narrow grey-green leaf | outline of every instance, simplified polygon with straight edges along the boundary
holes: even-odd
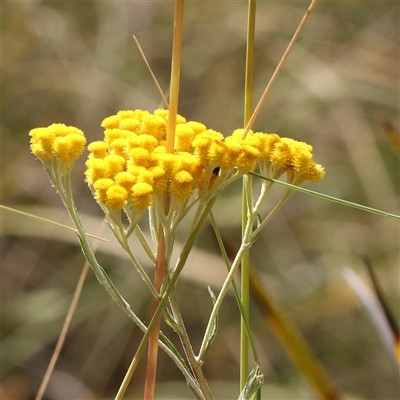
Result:
[[[207,355],[212,343],[216,336],[218,328],[218,316],[216,316],[213,322],[213,324],[209,334],[208,338],[206,338],[206,345],[205,350],[201,363],[203,363]],[[210,286],[208,286],[208,290],[211,298],[213,302],[213,304],[215,304],[217,299]]]
[[[262,387],[264,377],[258,365],[249,374],[245,385],[238,399],[239,400],[250,400],[255,393],[257,399],[261,399],[261,385]]]

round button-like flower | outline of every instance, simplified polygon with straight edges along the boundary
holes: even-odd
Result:
[[[132,189],[133,193],[131,197],[133,207],[138,210],[142,211],[146,209],[150,204],[152,200],[153,189],[152,186],[147,183],[143,182],[134,185]]]
[[[96,198],[99,202],[105,205],[107,201],[107,192],[109,188],[115,185],[115,183],[112,179],[108,178],[101,178],[97,180],[93,183],[93,188],[95,192]]]
[[[108,174],[108,166],[104,159],[98,158],[89,158],[86,162],[87,170],[85,171],[86,179],[89,185],[91,186],[99,179],[106,178]]]
[[[82,131],[77,128],[63,124],[53,124],[46,128],[38,128],[30,130],[31,142],[31,149],[34,154],[44,162],[48,163],[53,157],[69,166],[71,166],[82,153],[86,143],[86,139]]]
[[[166,135],[167,124],[165,120],[157,115],[153,115],[149,114],[142,117],[142,122],[141,133],[150,135],[154,137],[158,140],[162,140],[165,139]]]
[[[128,194],[126,190],[122,187],[118,185],[113,185],[107,190],[106,195],[106,201],[105,205],[109,208],[116,211],[117,210],[121,209],[124,205],[128,197]]]
[[[319,164],[314,163],[311,166],[304,174],[306,180],[313,182],[316,182],[324,178],[325,174],[324,168]]]
[[[152,180],[153,184],[152,185],[154,192],[154,194],[159,195],[160,195],[167,190],[168,186],[168,179],[165,171],[162,167],[158,166],[150,167],[149,171],[152,175]]]
[[[193,150],[193,145],[192,143],[195,136],[195,132],[191,127],[186,124],[180,124],[176,126],[175,137],[175,149],[178,151],[192,152]]]
[[[110,155],[111,154],[121,156],[125,158],[127,158],[128,157],[129,147],[130,149],[128,140],[122,138],[118,138],[114,140],[113,140],[108,147]],[[102,142],[102,143],[106,144],[103,142]],[[107,149],[107,144],[106,147]]]
[[[121,117],[118,115],[114,115],[104,119],[101,124],[102,127],[106,129],[109,129],[118,128],[121,121]]]
[[[94,142],[93,142],[88,145],[88,149],[90,153],[89,157],[92,158],[98,158],[102,159],[106,157],[108,148],[107,144],[103,141],[96,141]]]
[[[149,152],[145,149],[138,147],[134,148],[129,151],[129,157],[127,165],[130,166],[139,166],[148,167],[151,160],[151,156]]]
[[[169,191],[172,196],[178,200],[188,199],[191,195],[193,191],[193,179],[192,175],[188,172],[183,170],[174,175],[170,183]]]
[[[256,165],[257,161],[260,157],[261,153],[257,149],[252,146],[248,145],[243,145],[242,151],[241,155],[237,158],[237,167],[239,172],[244,173],[250,172],[253,171]]]

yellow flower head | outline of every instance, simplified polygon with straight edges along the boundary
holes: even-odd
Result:
[[[175,137],[175,149],[178,151],[192,152],[193,151],[193,147],[192,143],[195,136],[195,131],[187,124],[180,124],[176,126]]]
[[[142,211],[146,209],[150,204],[152,200],[153,189],[152,186],[147,183],[143,182],[134,185],[132,189],[133,193],[131,197],[132,204],[135,209]]]
[[[106,193],[106,200],[104,205],[109,208],[115,211],[121,209],[124,205],[128,197],[128,192],[122,186],[116,185],[112,185],[114,186],[109,187]]]
[[[141,134],[141,135],[137,137],[137,141],[135,142],[135,146],[141,147],[151,153],[159,143],[157,139],[153,136],[146,134]]]
[[[54,133],[51,129],[47,128],[36,128],[31,130],[29,134],[31,137],[31,151],[39,158],[44,161],[50,161],[52,154],[52,146],[55,139]]]
[[[312,146],[309,145],[303,142],[300,142],[284,138],[281,140],[288,140],[291,146],[291,152],[292,156],[290,161],[290,165],[294,168],[294,170],[302,174],[306,172],[310,168],[313,163],[312,152]]]
[[[122,119],[120,123],[119,128],[129,131],[133,133],[138,134],[140,133],[141,123],[137,119],[133,118],[125,118],[127,119]]]
[[[159,153],[155,156],[157,157],[159,166],[162,167],[166,174],[169,180],[171,178],[173,174],[176,170],[179,165],[179,161],[176,156],[176,155],[169,153]]]
[[[144,115],[141,120],[142,124],[141,128],[140,133],[150,135],[157,139],[158,141],[166,138],[166,134],[167,124],[163,118],[156,115],[148,114],[150,115]]]
[[[241,155],[242,151],[243,144],[243,140],[241,138],[230,136],[225,139],[225,151],[223,157],[221,161],[220,166],[222,170],[232,170],[236,165],[238,157]]]
[[[259,150],[250,145],[243,145],[242,151],[241,155],[237,158],[237,168],[240,173],[245,173],[253,171],[256,165],[257,161],[260,157],[261,154]]]
[[[189,172],[194,178],[200,175],[201,171],[204,167],[195,155],[187,152],[180,152],[175,154],[176,164],[173,173],[177,173],[182,170]]]
[[[113,179],[114,178],[116,174],[123,171],[125,166],[125,158],[121,156],[115,155],[109,155],[104,158],[104,160],[107,165],[107,176]]]
[[[49,162],[53,157],[71,166],[82,153],[86,143],[86,139],[82,131],[77,128],[63,124],[53,124],[46,128],[38,128],[30,130],[31,142],[31,149],[34,154],[44,162]]]
[[[142,168],[142,169],[139,175],[138,176],[138,182],[143,182],[148,184],[153,187],[153,174],[150,170],[146,168]],[[153,190],[154,192],[154,189]]]
[[[74,133],[71,133],[64,137],[57,137],[53,144],[53,155],[58,158],[67,163],[74,162],[83,152],[86,140],[82,133],[82,135]]]
[[[197,135],[205,131],[206,130],[207,130],[206,126],[204,124],[194,121],[190,121],[186,123],[186,127],[187,126],[192,129],[196,136]]]
[[[119,128],[120,120],[121,122],[121,117],[117,115],[113,115],[104,119],[101,124],[102,127],[106,129],[108,129]]]
[[[117,115],[121,120],[126,119],[134,118],[135,119],[140,119],[141,117],[144,113],[148,113],[147,111],[139,110],[120,110],[122,111],[118,111]]]
[[[151,159],[151,154],[146,150],[142,148],[138,147],[134,148],[132,148],[129,152],[128,166],[137,166],[148,167],[150,163]]]
[[[154,115],[156,115],[162,118],[167,122],[168,122],[168,119],[169,111],[164,109],[154,110]],[[176,124],[184,124],[186,123],[186,119],[182,116],[178,114],[176,117]]]
[[[88,145],[88,149],[90,153],[89,158],[98,158],[102,159],[106,157],[108,148],[106,143],[103,141],[97,141],[93,142]]]
[[[271,151],[272,151],[276,143],[280,141],[281,139],[278,135],[271,133],[266,133],[258,132],[254,134],[258,139],[260,143],[260,147],[259,149],[261,153],[260,159],[263,160],[269,160]]]
[[[130,148],[128,140],[120,138],[117,138],[112,141],[108,147],[110,155],[111,154],[121,156],[125,158],[127,158],[128,154]],[[99,143],[103,143],[107,146],[103,141]]]
[[[259,135],[254,134],[253,131],[250,130],[247,135],[243,142],[246,145],[252,146],[254,148],[259,151],[261,151],[262,147],[262,141],[259,136]]]
[[[157,166],[149,168],[149,172],[150,172],[152,176],[152,180],[153,184],[152,185],[154,192],[154,194],[159,195],[166,191],[167,190],[168,180],[167,175],[165,171],[162,167],[158,166]]]
[[[130,133],[129,131],[120,129],[118,128],[115,128],[111,129],[106,129],[104,133],[105,138],[104,142],[108,145],[106,146],[110,146],[113,141],[117,139],[125,139]]]
[[[316,182],[324,178],[325,174],[324,168],[319,164],[313,163],[304,174],[306,180],[313,182]]]
[[[122,171],[115,175],[115,182],[126,190],[128,194],[128,196],[131,196],[132,192],[132,188],[134,184],[138,182],[138,177],[126,171]]]
[[[154,114],[162,118],[166,121],[168,121],[169,110],[163,109],[159,109],[154,111]]]
[[[112,179],[108,178],[103,178],[96,180],[93,185],[93,188],[95,192],[96,198],[100,203],[105,204],[107,201],[107,192],[109,188],[115,185],[114,181]]]
[[[269,158],[273,167],[277,169],[284,169],[288,167],[289,166],[289,162],[291,158],[291,151],[289,143],[286,141],[279,140],[281,141],[275,143],[274,147],[271,152]]]
[[[172,196],[178,200],[188,199],[191,195],[193,191],[193,179],[192,175],[188,172],[183,170],[173,176],[169,187],[169,191]]]
[[[222,141],[224,138],[222,134],[213,130],[209,129],[197,135],[193,141],[194,152],[197,158],[206,166],[210,165],[214,165],[215,160],[210,159],[210,155],[209,152],[210,148],[214,142],[218,141]]]
[[[209,147],[208,152],[208,163],[213,166],[221,166],[224,160],[225,156],[227,152],[227,147],[224,141],[222,140],[214,140]]]
[[[146,168],[141,166],[131,165],[132,166],[128,166],[127,171],[128,172],[133,175],[137,177],[139,177],[142,172],[146,170]]]

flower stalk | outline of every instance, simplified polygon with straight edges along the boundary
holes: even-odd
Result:
[[[168,121],[166,140],[166,153],[173,153],[175,149],[175,138],[176,120],[178,108],[180,73],[183,24],[183,12],[184,0],[176,0],[175,7],[173,43],[170,94]],[[158,341],[161,321],[159,316],[155,323],[154,329],[151,333],[149,344],[144,399],[150,400],[154,398],[158,349]],[[157,292],[160,292],[163,281],[168,269],[167,262],[167,250],[165,232],[160,221],[156,264],[155,269],[154,286]],[[165,191],[163,196],[164,206],[164,214],[168,216],[170,205],[170,195]],[[157,298],[153,298],[152,310],[152,314],[154,314],[159,304]]]
[[[239,383],[241,392],[246,384],[248,375],[249,363],[249,347],[248,326],[250,305],[249,304],[249,277],[250,251],[246,250],[243,256],[241,264],[241,294],[240,296],[242,307],[240,330],[240,379]],[[252,115],[253,80],[254,60],[255,36],[256,4],[256,0],[249,0],[248,5],[248,19],[247,28],[246,51],[245,87],[244,118],[244,126],[246,127]],[[243,178],[242,203],[242,235],[244,235],[244,231],[248,221],[249,214],[249,210],[252,204],[252,177],[246,174]]]
[[[174,319],[174,329],[178,334],[187,358],[189,364],[193,374],[195,376],[198,383],[201,389],[204,400],[212,400],[213,398],[208,384],[201,367],[202,364],[196,357],[184,324],[184,323],[174,289],[169,297],[169,301],[173,315]]]

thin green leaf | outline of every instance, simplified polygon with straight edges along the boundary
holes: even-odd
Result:
[[[183,366],[190,376],[192,376],[195,381],[195,378],[192,373],[190,369],[186,363],[184,359],[174,345],[168,338],[166,335],[164,335],[160,330],[160,336],[166,345],[176,357],[180,362],[182,366]]]
[[[239,309],[240,312],[245,324],[248,338],[249,338],[250,345],[252,352],[254,360],[259,364],[259,360],[255,345],[251,333],[249,325],[248,320],[245,315],[238,288],[236,283],[233,279],[232,284]],[[216,237],[223,257],[228,271],[229,271],[231,266],[228,255],[225,247],[224,242],[220,233],[213,214],[214,213],[210,212],[210,217]]]
[[[267,177],[257,173],[252,172],[248,174],[250,174],[261,179],[262,179],[279,184],[288,188],[326,200],[337,203],[364,211],[383,216],[398,219],[400,219],[399,215],[394,214],[379,210],[359,204],[355,203],[328,195],[317,192],[294,185],[275,179]]]
[[[41,221],[45,223],[51,224],[60,228],[76,233],[79,232],[74,228],[57,222],[25,212],[11,207],[5,206],[0,204],[0,208],[23,216],[26,217],[35,219]],[[86,233],[86,236],[97,239],[103,241],[108,242],[108,240],[98,236]]]
[[[202,364],[207,355],[212,343],[216,336],[218,329],[218,314],[214,319],[213,323],[212,328],[209,333],[208,337],[206,339],[206,344],[205,351],[202,358],[200,361]],[[209,285],[208,288],[209,293],[214,305],[215,305],[217,299]]]

